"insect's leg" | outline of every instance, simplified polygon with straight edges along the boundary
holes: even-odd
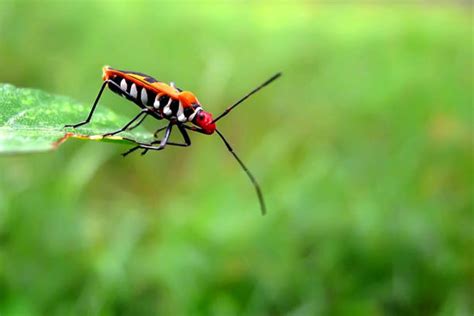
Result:
[[[132,130],[139,126],[146,118],[149,115],[146,115],[142,117],[136,124],[132,126],[127,128],[127,130]]]
[[[158,138],[159,131],[160,132],[168,128],[168,126],[165,126],[158,129],[154,132],[154,137],[157,138]],[[141,148],[140,145],[134,147],[125,153],[121,154],[124,156],[125,156],[134,151],[140,148]],[[149,144],[141,143],[141,145],[151,145],[156,144],[161,142],[161,140],[156,140]],[[188,146],[186,145],[179,144],[175,143],[169,142],[166,144],[170,145],[181,146]],[[143,155],[147,153],[148,149],[147,149],[143,151],[142,154]]]
[[[98,94],[89,113],[87,118],[83,121],[79,123],[75,124],[70,124],[63,126],[66,127],[71,127],[75,128],[86,124],[90,122],[92,116],[95,110],[102,93],[109,80],[105,80],[107,81],[104,81]]]
[[[183,137],[184,143],[181,143],[167,142],[166,145],[181,147],[187,147],[191,145],[191,141],[189,136],[185,129],[186,126],[182,124],[177,125]],[[121,155],[125,156],[141,148],[145,148],[142,146],[149,146],[160,143],[163,141],[161,140],[156,140],[149,144],[145,143],[138,142],[132,139],[126,138],[122,139],[127,140],[136,144],[138,144],[137,145]],[[168,126],[166,126],[159,129],[155,132],[155,136],[156,138],[158,132],[162,131],[164,129],[168,128]],[[144,154],[150,149],[145,149],[144,153],[142,154]]]
[[[189,146],[191,145],[191,141],[188,134],[187,133],[185,128],[182,126],[185,126],[181,124],[177,124],[178,128],[179,129],[185,143],[171,143],[169,142],[166,144],[171,145],[185,147]],[[147,153],[149,149],[145,149],[142,153],[142,155],[146,154]],[[158,143],[161,141],[155,141],[150,144],[152,145],[156,143]],[[163,129],[163,127],[155,132],[155,136],[159,131]],[[143,147],[137,146],[136,149],[141,148],[145,148]]]
[[[140,154],[142,155],[146,154],[149,149],[156,150],[160,150],[164,149],[168,141],[171,134],[172,128],[174,124],[175,123],[170,123],[166,129],[165,134],[159,145],[160,146],[146,145],[141,145],[140,148],[144,148],[145,150]]]
[[[123,157],[125,157],[135,151],[141,148],[142,145],[149,145],[145,143],[135,142],[136,144],[140,144],[136,146],[131,148],[131,149],[123,153],[122,154]],[[152,142],[150,145],[155,143],[156,142]],[[159,140],[160,142],[162,141],[160,140]]]
[[[189,130],[203,134],[209,135],[207,134],[209,133],[207,133],[202,129],[198,127],[194,126],[182,125],[184,128]]]
[[[122,153],[122,157],[123,155],[124,157],[141,148],[143,148],[143,146],[149,146],[160,143],[161,141],[162,140],[158,140],[148,144],[149,143],[145,143],[137,142],[136,141],[129,139],[125,139],[128,140],[138,145],[134,147],[133,147],[129,150],[126,152]],[[167,146],[175,146],[184,147],[188,145],[176,143],[171,142],[167,142]]]
[[[156,130],[154,134],[154,137],[157,138],[158,138],[158,133],[166,129],[167,127],[168,126],[163,126],[165,127],[162,127]]]
[[[178,127],[182,136],[183,136],[183,140],[185,141],[185,146],[189,146],[191,145],[191,141],[189,136],[184,126],[186,125],[179,124]]]
[[[161,140],[157,140],[152,142],[153,143],[146,143],[138,142],[132,139],[127,138],[123,138],[121,139],[129,141],[138,145],[134,147],[121,155],[126,156],[131,153],[141,148],[144,148],[141,146],[148,146],[161,143]],[[167,142],[166,145],[169,146],[186,147],[190,145],[191,144],[181,143]]]
[[[156,150],[162,150],[167,145],[174,123],[171,123],[167,126],[165,134],[162,140],[159,141],[160,145],[158,146],[153,146],[154,143],[158,143],[158,141],[155,141],[150,144],[146,144],[134,141],[134,140],[124,138],[124,139],[132,141],[138,144],[138,146],[136,146],[121,155],[125,156],[136,150],[140,148]],[[142,155],[146,153],[146,151],[145,151],[141,153],[143,154]]]
[[[134,147],[126,153],[125,154],[125,155],[134,151],[140,148],[140,145],[145,145],[149,145],[156,144],[161,142],[161,140],[156,140],[149,144],[145,143],[135,142],[137,141],[130,139],[126,139],[133,142],[137,144],[139,144],[138,146]],[[154,137],[157,138],[158,138],[159,131],[160,132],[166,129],[169,126],[165,126],[158,129],[154,132]],[[182,146],[182,144],[173,143],[171,142],[166,143],[169,145]]]
[[[121,132],[125,130],[137,120],[144,114],[146,116],[144,116],[145,118],[148,114],[148,111],[150,111],[146,108],[144,108],[129,122],[126,125],[119,129],[113,132],[108,132],[110,133],[103,134],[104,137],[114,135]],[[139,123],[143,121],[143,119],[142,119]],[[138,123],[135,127],[139,125]]]

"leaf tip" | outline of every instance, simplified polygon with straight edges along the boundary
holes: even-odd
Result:
[[[74,134],[71,132],[67,132],[65,135],[53,143],[52,142],[52,147],[54,150],[56,149],[69,138],[73,136]]]

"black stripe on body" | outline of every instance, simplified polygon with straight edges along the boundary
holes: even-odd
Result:
[[[133,74],[137,75],[142,76],[145,81],[149,83],[160,82],[160,81],[146,74],[145,74],[138,72],[130,71],[126,70],[122,70],[114,69],[114,70],[127,74]]]
[[[147,102],[146,106],[151,107],[153,107],[156,96],[156,93],[154,91],[144,88],[147,94]]]
[[[116,93],[120,95],[122,94],[122,90],[120,88],[121,80],[124,78],[117,76],[113,76],[115,77],[110,77],[109,80],[114,82],[115,84],[116,85],[109,83],[108,84],[109,89]]]
[[[144,80],[148,82],[149,83],[150,83],[161,82],[157,80],[152,77],[144,77]]]
[[[172,112],[172,114],[168,116],[171,117],[175,117],[176,119],[177,115],[177,112],[179,108],[179,101],[177,100],[172,100],[171,105],[170,103],[170,108]]]
[[[192,107],[186,107],[185,109],[184,107],[183,114],[184,114],[186,118],[188,118],[194,113],[195,109]]]
[[[170,97],[167,95],[161,95],[159,98],[160,105],[158,110],[162,112],[163,108],[168,104]]]

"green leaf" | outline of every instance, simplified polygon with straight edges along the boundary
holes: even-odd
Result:
[[[0,84],[0,153],[10,153],[44,151],[55,149],[66,140],[70,138],[126,143],[131,143],[121,138],[123,137],[112,136],[104,138],[99,135],[121,128],[130,120],[118,115],[101,104],[97,108],[90,123],[76,129],[64,128],[64,125],[77,123],[85,119],[89,113],[91,105],[84,105],[70,98],[49,94],[39,90],[22,88],[18,88],[8,84]],[[141,126],[131,131],[120,133],[121,136],[149,143],[153,138],[151,133],[145,131]]]

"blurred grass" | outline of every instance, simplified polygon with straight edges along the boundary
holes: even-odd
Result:
[[[233,113],[218,125],[262,183],[270,214],[262,218],[251,185],[217,138],[193,135],[193,146],[124,159],[119,154],[128,147],[71,141],[55,153],[0,157],[0,314],[5,315],[153,315],[471,315],[474,272],[472,261],[473,238],[472,61],[472,16],[468,7],[406,5],[328,6],[306,3],[219,4],[132,2],[28,2],[0,1],[0,81],[75,97],[83,102],[92,102],[100,86],[101,67],[105,64],[120,68],[141,71],[195,92],[207,110],[217,113],[277,70],[285,75]],[[134,106],[107,92],[101,103],[129,115],[137,112]],[[151,130],[158,124],[150,120],[146,123]]]

